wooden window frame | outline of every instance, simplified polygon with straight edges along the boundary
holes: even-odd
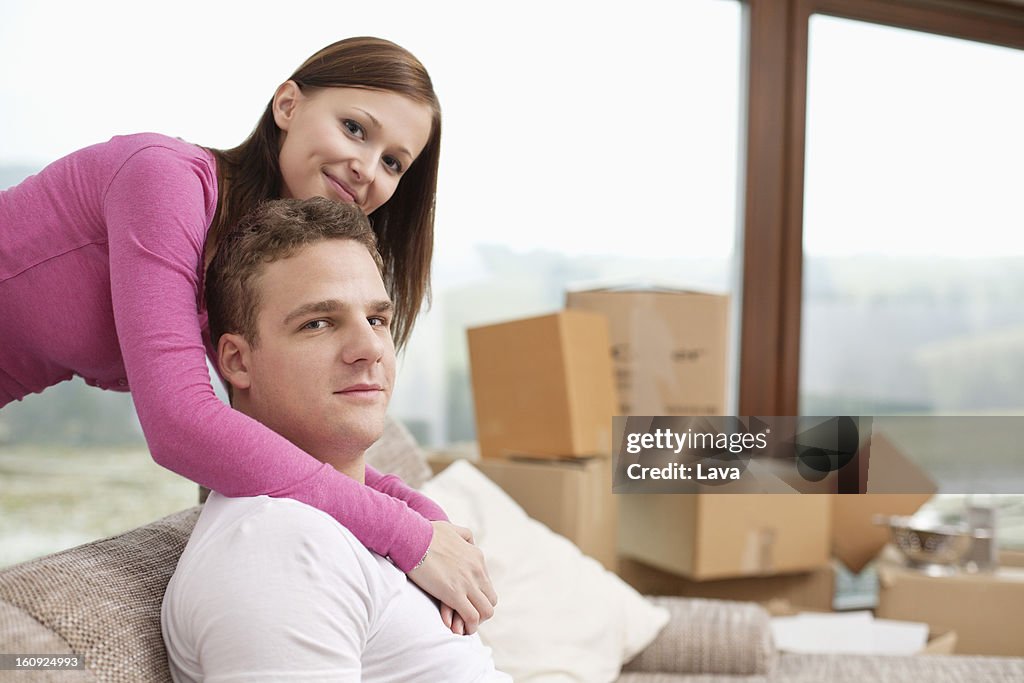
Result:
[[[744,176],[741,313],[738,407],[739,415],[798,415],[802,285],[802,237],[805,133],[809,18],[815,13],[1024,49],[1024,0],[747,0],[745,5],[746,61],[746,160]]]

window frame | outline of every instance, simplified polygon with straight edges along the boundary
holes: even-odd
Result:
[[[745,4],[746,154],[742,211],[742,268],[739,355],[738,415],[798,415],[803,260],[802,239],[809,19],[816,13],[1009,47],[1024,49],[1024,0],[747,0]]]

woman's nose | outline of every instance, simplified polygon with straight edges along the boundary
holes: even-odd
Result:
[[[369,184],[373,182],[375,176],[377,163],[379,155],[373,152],[366,152],[365,154],[354,156],[351,162],[352,173],[356,180],[365,184]]]

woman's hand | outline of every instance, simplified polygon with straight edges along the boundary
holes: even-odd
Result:
[[[466,630],[465,623],[460,615],[454,611],[451,607],[445,604],[441,604],[440,610],[443,623],[454,633],[458,635],[467,635]]]
[[[482,552],[473,544],[471,530],[441,521],[433,521],[434,534],[423,563],[407,574],[420,588],[437,598],[442,604],[442,619],[445,615],[444,606],[455,612],[450,623],[445,624],[455,632],[458,625],[456,618],[461,617],[463,633],[467,635],[475,633],[480,623],[493,616],[494,607],[497,603],[497,597],[489,577]]]

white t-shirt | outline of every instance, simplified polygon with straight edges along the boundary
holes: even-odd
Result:
[[[422,681],[511,682],[511,678],[495,670],[490,650],[476,636],[457,636],[443,625],[436,603],[387,560],[369,551],[344,527],[324,512],[290,499],[265,497],[228,498],[211,493],[165,593],[162,608],[162,628],[174,681]]]

